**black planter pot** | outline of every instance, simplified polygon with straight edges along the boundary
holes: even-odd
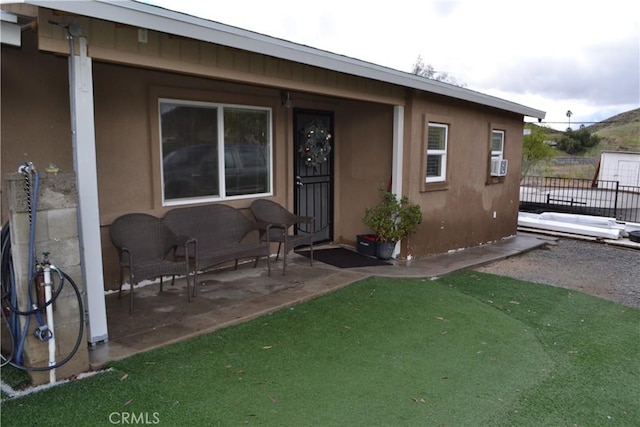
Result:
[[[378,241],[376,244],[376,257],[383,260],[387,260],[391,258],[395,248],[396,242],[382,242]]]
[[[357,235],[357,252],[363,255],[371,257],[376,257],[376,243],[377,245],[376,236],[373,234]]]

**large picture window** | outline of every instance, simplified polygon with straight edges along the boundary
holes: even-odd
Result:
[[[272,175],[271,158],[272,145],[271,140],[271,110],[266,108],[222,105],[217,104],[166,99],[160,99],[159,104],[163,191],[163,200],[169,204],[183,200],[200,199],[206,200],[270,194],[271,190]]]
[[[447,151],[448,131],[448,125],[436,123],[429,123],[428,128],[426,162],[426,183],[437,182],[441,182],[446,180]]]

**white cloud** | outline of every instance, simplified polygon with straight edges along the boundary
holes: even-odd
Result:
[[[513,1],[505,0],[416,1],[402,0],[376,4],[341,0],[325,0],[318,4],[286,0],[273,1],[251,0],[225,3],[223,7],[207,0],[151,0],[147,2],[171,9],[408,72],[419,55],[437,70],[447,72],[471,89],[497,96],[547,112],[547,122],[564,122],[568,108],[575,112],[572,121],[598,121],[640,105],[640,6],[634,2],[615,0],[599,3],[564,0]],[[567,124],[560,123],[553,126],[563,130]]]

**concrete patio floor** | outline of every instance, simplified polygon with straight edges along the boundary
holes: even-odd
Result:
[[[102,369],[107,362],[123,358],[253,319],[334,291],[357,281],[373,276],[404,278],[431,278],[505,258],[542,246],[547,242],[532,235],[518,234],[517,236],[494,243],[412,261],[393,261],[392,265],[341,269],[316,261],[310,267],[308,258],[292,253],[288,259],[287,276],[282,276],[282,262],[272,262],[272,275],[268,277],[265,260],[261,260],[257,268],[253,268],[253,262],[240,265],[237,270],[226,268],[198,275],[198,296],[188,303],[184,278],[172,285],[164,283],[164,291],[160,293],[158,284],[135,288],[134,315],[129,315],[129,293],[124,291],[122,299],[118,299],[117,293],[107,295],[106,300],[109,341],[91,347],[89,354],[92,369]],[[320,246],[315,250],[322,250],[328,246]]]

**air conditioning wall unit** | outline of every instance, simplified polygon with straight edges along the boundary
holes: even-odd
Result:
[[[495,159],[491,159],[491,176],[499,176],[497,177],[506,176],[507,174],[508,164],[508,160]]]

